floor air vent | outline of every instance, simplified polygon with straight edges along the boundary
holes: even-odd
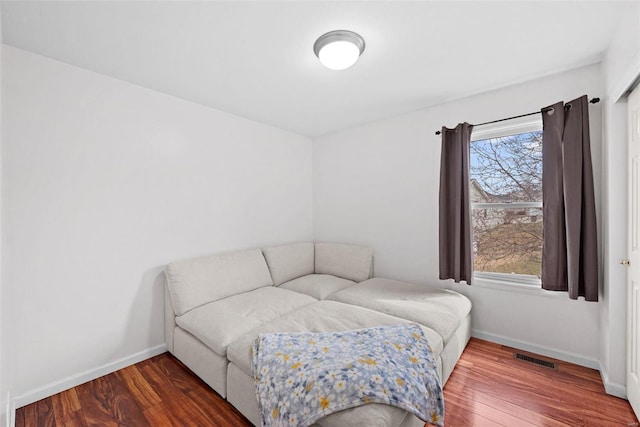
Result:
[[[531,363],[542,366],[552,369],[557,370],[557,367],[555,363],[550,361],[541,359],[528,355],[516,352],[514,354],[514,358]]]

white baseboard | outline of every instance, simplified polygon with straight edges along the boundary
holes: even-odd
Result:
[[[626,385],[617,383],[610,381],[607,370],[603,366],[600,362],[599,372],[600,371],[602,381],[605,388],[606,393],[623,399],[627,399],[626,390]]]
[[[472,337],[500,344],[560,360],[586,367],[599,370],[600,364],[598,360],[557,349],[528,342],[514,339],[500,335],[472,329]]]
[[[36,388],[14,398],[13,403],[14,410],[55,394],[95,379],[160,354],[166,351],[166,345],[162,344],[125,357],[93,369],[87,370],[55,382]]]

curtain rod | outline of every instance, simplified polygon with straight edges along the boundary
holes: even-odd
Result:
[[[496,120],[486,122],[478,124],[473,125],[474,127],[486,125],[514,119],[533,115],[538,114],[540,114],[540,110],[535,112],[529,113],[515,116]],[[594,104],[598,103],[601,99],[597,97],[590,99],[589,103]],[[436,135],[440,135],[441,131],[439,130],[435,132]]]

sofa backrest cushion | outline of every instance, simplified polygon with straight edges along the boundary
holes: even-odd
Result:
[[[333,243],[315,243],[315,274],[329,274],[353,281],[360,282],[371,278],[373,267],[373,250],[368,247],[354,245]]]
[[[314,273],[314,244],[310,242],[305,243],[296,243],[270,247],[263,249],[263,253],[270,271],[274,285],[278,286],[284,283],[297,278]]]
[[[168,265],[165,270],[168,288],[175,314],[179,316],[198,306],[230,296],[273,284],[266,262],[260,249],[251,249],[242,251],[225,253],[196,258],[175,262]]]

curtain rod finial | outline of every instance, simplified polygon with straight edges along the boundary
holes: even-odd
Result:
[[[600,98],[596,97],[595,97],[593,98],[592,98],[589,102],[593,104],[600,102]]]
[[[435,135],[440,135],[441,133],[441,131],[437,131],[436,130]]]

